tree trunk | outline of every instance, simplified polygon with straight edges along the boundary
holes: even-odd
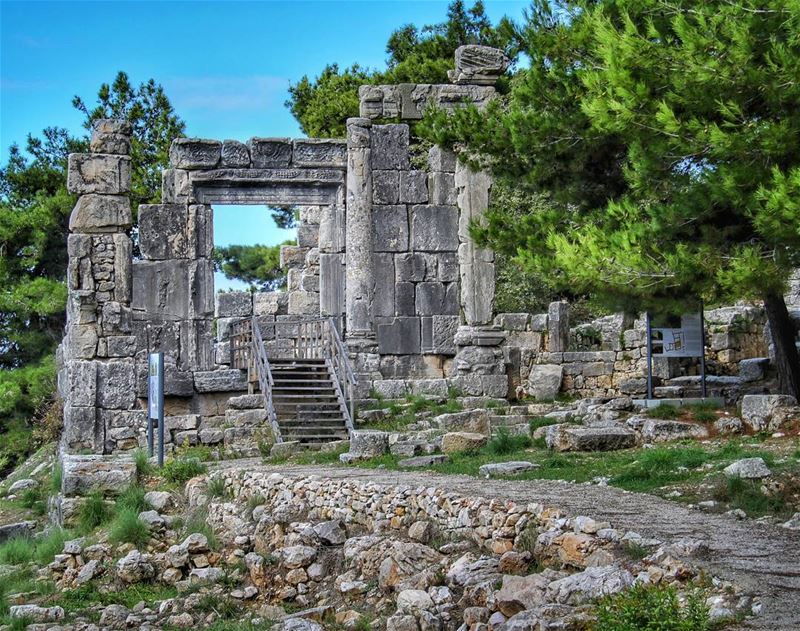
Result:
[[[770,294],[764,297],[764,304],[770,328],[771,336],[775,351],[775,364],[777,371],[779,389],[782,394],[792,395],[800,401],[800,355],[795,344],[796,334],[796,328],[790,316],[783,296],[779,294]]]

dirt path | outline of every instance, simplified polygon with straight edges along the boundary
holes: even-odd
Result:
[[[267,466],[252,460],[225,463],[220,465],[292,474],[360,480],[389,485],[432,486],[466,495],[511,500],[520,503],[537,502],[562,509],[573,515],[588,515],[595,519],[610,521],[615,528],[632,530],[666,542],[685,537],[707,540],[710,548],[707,558],[692,560],[714,575],[729,580],[762,597],[764,604],[762,615],[742,623],[736,628],[778,631],[800,631],[800,532],[721,515],[710,514],[650,495],[629,492],[608,486],[581,485],[558,481],[515,480],[487,480],[464,476],[446,475],[427,472],[403,472],[345,467],[299,466]]]

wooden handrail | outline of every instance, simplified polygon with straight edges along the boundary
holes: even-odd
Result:
[[[281,443],[283,441],[272,398],[272,392],[274,384],[271,368],[258,321],[255,315],[251,320],[251,361],[255,366],[260,388],[265,402],[265,407],[273,432],[276,443]]]

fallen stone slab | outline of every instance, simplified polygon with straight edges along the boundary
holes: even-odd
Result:
[[[480,448],[488,442],[488,437],[484,434],[469,432],[451,432],[443,435],[441,448],[444,454],[471,451]]]
[[[36,521],[23,521],[19,522],[1,525],[0,526],[0,544],[10,539],[21,537],[27,537],[32,535],[36,525]]]
[[[774,431],[796,411],[797,402],[794,397],[787,395],[745,395],[742,400],[741,407],[742,419],[745,424],[754,431]]]
[[[663,442],[686,439],[700,439],[707,438],[709,434],[708,430],[703,426],[691,423],[672,420],[652,419],[647,419],[641,427],[641,432],[643,439],[647,442]]]
[[[441,454],[434,454],[432,455],[419,456],[405,459],[398,462],[398,466],[409,468],[420,468],[429,467],[436,464],[441,464],[448,461],[447,455]]]
[[[607,451],[631,448],[636,445],[637,435],[635,431],[624,427],[583,427],[566,424],[550,425],[545,435],[545,440],[548,447],[553,450],[562,452],[567,451]]]
[[[354,430],[351,435],[349,452],[340,455],[340,462],[347,463],[369,459],[383,455],[387,453],[389,449],[389,435],[387,432],[375,430]]]
[[[757,479],[769,477],[772,473],[762,458],[758,457],[739,460],[726,467],[722,472],[729,477],[737,477],[747,479]]]
[[[496,477],[514,475],[535,469],[541,465],[527,461],[511,461],[500,463],[491,463],[483,465],[479,468],[479,474],[488,477]]]

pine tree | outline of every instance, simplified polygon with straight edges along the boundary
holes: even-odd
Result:
[[[555,7],[544,1],[535,2],[525,24],[517,29],[518,43],[532,62],[514,77],[510,94],[483,113],[471,108],[449,117],[441,111],[430,116],[421,129],[433,140],[446,144],[462,143],[468,150],[470,162],[487,164],[498,178],[551,198],[550,209],[532,213],[512,225],[500,208],[492,210],[485,225],[476,227],[475,236],[490,246],[513,251],[526,268],[548,278],[552,284],[587,292],[612,306],[677,312],[690,310],[701,301],[712,304],[743,299],[763,299],[771,328],[781,391],[800,396],[800,362],[794,342],[795,332],[783,296],[790,271],[800,264],[800,82],[800,5],[790,0],[712,0],[701,3],[677,0],[564,1]]]

